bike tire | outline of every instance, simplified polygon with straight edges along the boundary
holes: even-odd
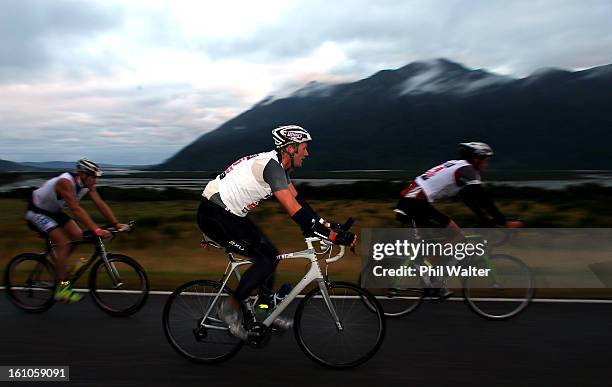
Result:
[[[425,291],[423,286],[418,287],[416,283],[414,284],[405,284],[407,287],[387,288],[368,288],[367,290],[374,295],[383,310],[384,316],[388,318],[399,318],[414,312],[423,303],[425,295]],[[369,303],[365,298],[364,300],[373,312],[376,307]],[[359,283],[362,283],[360,273]],[[407,285],[414,285],[414,287],[410,287]]]
[[[210,364],[224,361],[235,355],[244,346],[244,341],[233,336],[227,331],[211,329],[207,329],[205,340],[198,341],[194,331],[199,325],[203,317],[214,300],[214,296],[223,285],[219,282],[208,280],[195,280],[184,284],[175,289],[166,302],[163,311],[162,323],[165,335],[172,348],[185,358],[195,363]],[[226,326],[217,317],[217,306],[213,304],[210,319],[210,325]],[[232,294],[231,288],[225,287],[221,293],[226,297]],[[244,317],[246,310],[242,304],[242,312]]]
[[[119,273],[123,285],[118,290],[114,285],[107,268],[103,259],[98,260],[91,268],[89,278],[89,285],[90,293],[95,304],[102,310],[111,316],[120,317],[124,317],[129,316],[139,311],[147,301],[149,293],[149,281],[145,271],[139,263],[133,259],[125,255],[117,254],[108,254],[107,257],[110,264],[112,264]]]
[[[13,305],[24,311],[31,313],[41,313],[47,310],[53,306],[55,302],[54,296],[56,287],[55,282],[55,271],[53,266],[46,258],[46,254],[25,253],[16,256],[10,260],[5,270],[4,277],[4,281],[8,296]]]
[[[491,320],[506,320],[516,316],[524,310],[530,303],[535,293],[535,282],[531,271],[527,265],[518,258],[504,254],[495,254],[490,257],[490,265],[482,258],[471,265],[481,268],[491,268],[496,275],[489,274],[486,278],[467,277],[464,283],[464,296],[469,308],[481,317]]]
[[[352,368],[364,363],[376,354],[381,345],[385,335],[385,321],[383,312],[377,300],[366,290],[356,285],[342,282],[325,284],[332,303],[344,330],[339,330],[328,310],[319,287],[308,292],[298,306],[295,314],[294,333],[299,346],[309,358],[317,363],[329,368],[344,369]]]

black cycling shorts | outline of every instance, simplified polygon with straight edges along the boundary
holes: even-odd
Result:
[[[276,249],[270,240],[263,233],[247,216],[243,217],[236,216],[223,208],[207,199],[203,198],[198,209],[197,219],[199,227],[202,232],[219,244],[227,248],[231,251],[247,257],[257,257],[261,252],[263,244],[278,256]]]
[[[234,295],[239,301],[244,300],[255,288],[260,287],[267,292],[272,286],[273,279],[272,275],[277,264],[277,256],[279,252],[266,235],[247,217],[240,217],[233,214],[207,199],[203,198],[198,209],[197,218],[199,227],[203,233],[216,242],[231,251],[247,257],[253,258],[254,263],[243,275]]]
[[[397,204],[396,208],[404,213],[404,214],[397,213],[397,218],[403,225],[408,227],[429,228],[446,228],[450,222],[450,218],[444,214],[440,212],[426,200],[410,198],[401,198]]]

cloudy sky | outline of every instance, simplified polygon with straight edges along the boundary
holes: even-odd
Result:
[[[612,1],[606,0],[574,1],[428,0],[245,1],[69,0],[0,0],[0,159],[18,161],[72,160],[85,156],[100,162],[140,164],[159,163],[204,133],[210,131],[269,95],[284,95],[313,80],[324,82],[346,82],[364,78],[379,70],[399,67],[414,61],[444,57],[468,66],[521,78],[542,67],[581,69],[612,63]]]

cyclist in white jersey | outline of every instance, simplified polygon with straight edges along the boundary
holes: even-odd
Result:
[[[309,154],[307,149],[311,136],[304,128],[294,125],[277,127],[272,132],[276,150],[244,157],[236,161],[207,185],[202,194],[203,198],[198,209],[198,224],[203,233],[216,242],[234,252],[253,258],[254,263],[243,275],[233,295],[220,304],[219,316],[228,323],[231,333],[240,338],[246,339],[247,335],[239,317],[239,305],[256,289],[269,292],[272,287],[272,275],[276,267],[278,251],[274,245],[248,217],[248,213],[262,201],[272,196],[276,197],[294,221],[301,227],[303,231],[342,245],[354,246],[356,239],[355,235],[323,220],[308,204],[292,184],[289,175],[291,170],[302,166],[304,160]],[[278,328],[286,329],[291,326],[292,320],[279,318],[274,323]]]
[[[418,176],[402,191],[400,199],[395,210],[398,219],[405,227],[424,228],[449,228],[451,232],[449,242],[461,240],[463,235],[458,225],[446,215],[437,210],[432,204],[439,200],[452,197],[459,196],[464,202],[476,215],[481,225],[486,227],[499,226],[511,228],[523,227],[523,223],[519,221],[510,221],[506,219],[483,189],[480,172],[488,167],[489,159],[493,154],[491,147],[485,143],[479,142],[459,143],[459,151],[461,159],[447,161],[430,169]],[[443,284],[439,287],[431,290],[437,290],[437,296],[441,298],[449,297],[452,293]]]
[[[98,209],[111,224],[120,229],[126,226],[118,222],[110,209],[98,194],[95,187],[97,178],[102,176],[102,171],[96,163],[86,159],[82,159],[77,162],[75,173],[67,172],[47,181],[39,188],[33,191],[29,201],[25,218],[30,228],[47,237],[55,246],[54,250],[56,278],[58,285],[55,296],[58,301],[71,302],[79,301],[82,297],[72,289],[72,284],[66,280],[66,261],[71,254],[72,246],[70,242],[83,238],[83,232],[72,218],[62,211],[67,207],[78,220],[93,233],[103,238],[107,238],[111,236],[110,232],[99,227],[79,204],[80,200],[88,193]]]
[[[398,215],[398,220],[410,227],[435,228],[442,228],[446,227],[461,231],[456,223],[433,207],[432,203],[442,199],[459,196],[464,202],[476,215],[483,226],[502,226],[511,228],[522,227],[522,221],[507,221],[483,189],[480,172],[488,167],[490,157],[494,154],[489,145],[481,142],[459,143],[461,159],[448,161],[430,169],[417,177],[403,190],[395,211]]]

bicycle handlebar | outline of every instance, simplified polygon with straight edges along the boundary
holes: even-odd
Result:
[[[125,227],[118,229],[113,226],[107,226],[101,227],[104,229],[112,233],[113,234],[111,240],[115,238],[117,233],[124,232],[130,232],[134,229],[136,221],[132,220],[125,224]],[[90,241],[94,241],[99,237],[89,230],[83,231],[83,240]]]
[[[104,227],[103,228],[110,232],[115,234],[121,232],[130,232],[134,229],[135,225],[136,222],[134,220],[130,220],[125,225],[125,227],[118,229],[112,226]]]
[[[333,257],[325,259],[326,263],[331,263],[335,262],[340,259],[344,255],[345,251],[345,246],[341,246],[340,244],[340,252]]]

